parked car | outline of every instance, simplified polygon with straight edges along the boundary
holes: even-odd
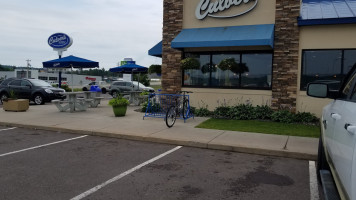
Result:
[[[52,100],[57,99],[64,99],[65,95],[60,93],[65,93],[65,90],[58,88],[53,87],[48,83],[42,80],[36,79],[26,79],[10,78],[3,81],[0,86],[0,97],[1,101],[6,98],[9,98],[12,92],[18,98],[24,99],[28,99],[38,105],[43,104]]]
[[[319,147],[317,165],[317,169],[319,178],[326,189],[324,192],[330,199],[331,195],[336,195],[331,191],[337,191],[342,199],[347,199],[356,200],[356,63],[342,83],[341,88],[337,91],[330,89],[330,85],[327,83],[309,83],[307,89],[307,93],[309,96],[322,98],[329,98],[334,99],[332,102],[323,108],[321,120],[321,135],[319,141]],[[334,184],[327,184],[329,177],[334,180],[337,189],[330,187]]]
[[[87,91],[90,90],[91,86],[96,85],[100,88],[103,94],[105,94],[108,90],[110,86],[110,84],[104,81],[92,81],[94,82],[90,82],[89,84],[84,85],[82,89],[83,91]]]
[[[117,97],[119,94],[124,93],[131,91],[143,91],[154,92],[154,89],[151,87],[147,87],[140,83],[136,81],[114,81],[109,88],[109,92],[113,97]]]

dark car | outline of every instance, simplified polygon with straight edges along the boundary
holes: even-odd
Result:
[[[64,99],[66,95],[62,94],[66,91],[64,89],[52,87],[49,83],[38,79],[26,79],[10,78],[3,81],[0,86],[0,96],[1,102],[4,98],[8,98],[13,95],[17,98],[28,99],[38,105],[40,105],[55,99]]]

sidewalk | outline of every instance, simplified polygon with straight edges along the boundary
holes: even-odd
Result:
[[[108,104],[108,100],[104,100],[99,104],[98,108],[90,108],[86,111],[73,113],[67,112],[59,112],[55,105],[50,103],[38,106],[32,104],[27,112],[5,112],[2,108],[0,111],[0,125],[42,129],[75,133],[119,138],[163,143],[195,147],[232,151],[255,154],[279,156],[302,159],[316,160],[317,156],[318,139],[311,138],[251,133],[193,128],[198,124],[207,119],[207,118],[196,117],[195,119],[188,119],[185,124],[182,120],[177,120],[175,124],[172,128],[168,128],[165,124],[164,120],[160,118],[147,118],[143,119],[144,114],[133,110],[140,108],[135,106],[129,106],[125,117],[114,117],[112,109]]]

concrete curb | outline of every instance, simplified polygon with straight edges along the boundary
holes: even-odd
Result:
[[[285,157],[306,160],[317,160],[317,155],[313,154],[296,152],[290,151],[287,149],[274,150],[270,149],[264,149],[249,147],[241,146],[237,146],[218,144],[212,144],[193,141],[186,141],[170,139],[157,138],[148,136],[149,137],[141,136],[129,135],[122,133],[112,133],[96,131],[84,130],[78,130],[70,129],[55,127],[42,126],[34,125],[25,125],[17,123],[0,122],[0,125],[5,126],[11,126],[23,128],[37,129],[60,132],[66,132],[76,134],[98,136],[105,137],[109,137],[123,139],[149,142],[169,144],[176,145],[208,149],[230,151],[244,153],[272,156]]]

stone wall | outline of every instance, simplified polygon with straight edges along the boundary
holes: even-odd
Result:
[[[272,93],[272,108],[276,110],[281,109],[289,109],[294,112],[296,111],[296,107],[298,74],[298,61],[299,39],[299,28],[297,22],[297,17],[299,16],[300,6],[300,0],[276,0],[276,16],[275,29],[273,70]]]
[[[183,0],[164,0],[163,21],[163,29],[162,52],[162,85],[163,93],[175,93],[176,91],[180,91],[182,83],[182,72],[180,66],[180,62],[182,58],[182,52],[178,50],[171,48],[171,41],[179,34],[182,29],[183,23]]]

